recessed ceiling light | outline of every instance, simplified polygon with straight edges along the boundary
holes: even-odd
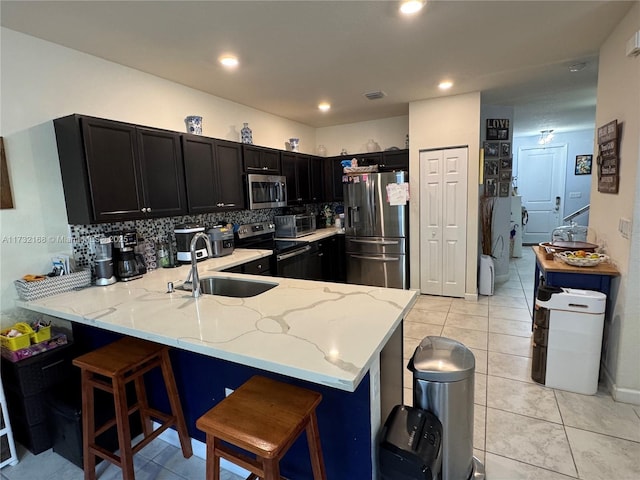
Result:
[[[238,58],[232,55],[224,55],[219,58],[219,61],[223,66],[232,68],[237,66],[239,64],[238,59]]]
[[[318,105],[318,109],[319,109],[324,112],[330,110],[331,106],[330,104],[326,102],[323,102]]]
[[[569,71],[573,73],[578,72],[582,70],[586,67],[587,64],[583,62],[579,63],[573,64],[568,67]]]
[[[446,90],[449,89],[453,86],[453,82],[449,81],[443,81],[439,84],[439,88],[442,90]]]
[[[414,14],[420,11],[425,5],[425,1],[421,0],[405,0],[401,2],[400,9],[401,13],[408,15]]]

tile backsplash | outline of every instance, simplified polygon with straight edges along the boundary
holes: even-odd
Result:
[[[279,208],[275,209],[246,210],[218,213],[182,216],[100,224],[80,225],[73,225],[69,226],[76,268],[80,269],[89,267],[93,270],[95,255],[92,248],[93,239],[98,236],[107,235],[117,232],[135,230],[138,234],[139,243],[145,242],[139,247],[140,252],[148,256],[146,264],[150,263],[150,256],[155,255],[155,244],[159,241],[172,241],[175,248],[175,240],[173,232],[176,225],[188,223],[196,223],[205,227],[205,231],[214,225],[223,222],[239,225],[263,221],[273,221],[274,216],[287,212],[287,208]],[[312,204],[299,208],[303,211],[318,214],[324,204]],[[338,204],[329,204],[334,211]]]

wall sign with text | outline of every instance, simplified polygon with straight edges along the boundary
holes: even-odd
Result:
[[[619,183],[619,136],[617,119],[597,129],[598,153],[597,161],[598,167],[598,191],[604,193],[618,193]]]
[[[509,119],[486,119],[486,140],[503,140],[505,141],[509,139],[509,133],[510,123]]]

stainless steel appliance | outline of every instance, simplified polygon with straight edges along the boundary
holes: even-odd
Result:
[[[136,231],[124,231],[112,234],[115,256],[115,271],[117,278],[121,281],[128,281],[143,277],[139,265],[139,261],[135,252],[135,248],[138,244]]]
[[[275,231],[276,237],[285,238],[296,238],[311,234],[316,231],[316,219],[315,215],[307,214],[292,214],[288,215],[279,215],[275,216]]]
[[[177,258],[178,262],[187,263],[191,263],[190,243],[195,234],[199,232],[204,232],[205,228],[197,224],[182,224],[175,227],[174,232],[176,240],[177,252]],[[197,242],[196,247],[196,260],[199,261],[208,258],[208,255],[204,239],[200,238]]]
[[[283,207],[287,205],[287,189],[285,176],[254,174],[248,174],[247,179],[248,205],[250,210],[259,209]]]
[[[408,288],[408,199],[405,194],[408,177],[407,172],[400,172],[351,174],[347,176],[348,182],[343,185],[345,202],[345,222],[347,265],[347,282],[350,283],[404,289]]]
[[[96,285],[101,286],[111,285],[117,281],[114,275],[114,267],[112,247],[112,241],[111,237],[97,237],[94,242],[95,262]]]
[[[233,253],[234,247],[234,236],[232,227],[225,225],[216,225],[214,226],[206,232],[210,240],[212,247],[212,257],[221,257]]]
[[[275,224],[268,222],[259,222],[240,226],[236,233],[235,247],[240,248],[260,249],[273,250],[273,254],[271,262],[271,273],[280,277],[319,280],[322,278],[321,257],[317,245],[303,240],[275,240]]]

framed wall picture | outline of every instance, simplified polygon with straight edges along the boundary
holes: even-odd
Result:
[[[512,178],[512,171],[510,170],[500,170],[499,175],[499,180],[502,182],[510,182]]]
[[[512,170],[512,158],[500,158],[500,167],[499,165],[500,170]]]
[[[592,173],[592,155],[576,155],[575,171],[575,175],[588,175]]]
[[[0,168],[0,178],[1,182],[0,191],[1,197],[0,208],[5,209],[10,209],[14,208],[14,205],[9,175],[7,162],[5,153],[3,137],[0,137],[0,159],[1,163]]]
[[[486,140],[509,140],[510,119],[486,119]]]
[[[493,197],[497,196],[497,180],[494,178],[487,178],[485,181],[485,193],[484,191],[485,196]]]
[[[489,177],[493,176],[497,176],[499,171],[499,160],[497,159],[486,159],[485,162],[485,176]]]
[[[511,144],[508,142],[500,142],[500,157],[510,157],[511,155]]]
[[[509,182],[500,182],[499,185],[499,197],[507,197],[509,196],[510,184]]]
[[[484,156],[488,158],[491,157],[499,157],[499,153],[500,151],[499,142],[484,142]]]

